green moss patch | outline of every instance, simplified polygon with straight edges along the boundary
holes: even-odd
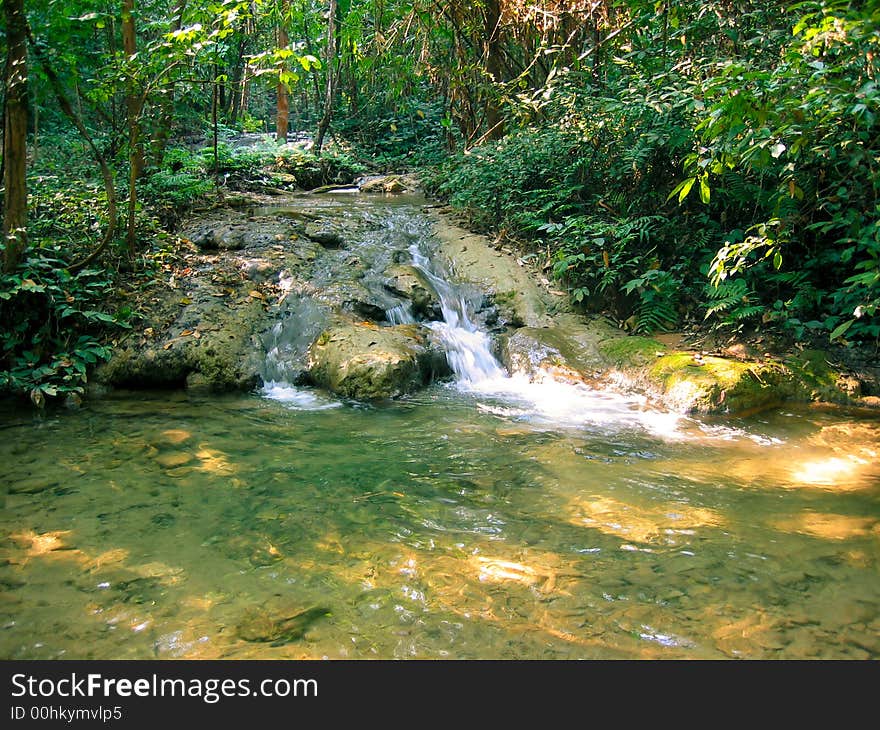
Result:
[[[791,372],[783,365],[776,363],[751,363],[706,356],[698,363],[690,353],[674,353],[660,358],[649,370],[649,379],[661,388],[667,398],[676,406],[689,412],[724,414],[742,414],[773,406],[795,395],[798,389]]]
[[[599,349],[603,356],[615,366],[620,368],[641,367],[657,359],[657,352],[666,352],[666,347],[655,339],[639,336],[626,336],[606,340],[599,343]]]

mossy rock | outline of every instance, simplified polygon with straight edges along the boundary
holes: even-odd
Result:
[[[649,379],[662,390],[663,400],[672,407],[685,412],[711,414],[743,414],[774,406],[796,395],[798,391],[798,385],[791,372],[782,363],[752,363],[707,356],[697,361],[692,353],[679,352],[660,357],[648,370]]]
[[[857,379],[844,375],[833,368],[828,361],[826,352],[818,350],[806,350],[801,353],[787,359],[785,364],[797,377],[806,396],[811,400],[819,400],[836,403],[847,403],[861,395],[861,388]]]
[[[259,383],[259,369],[262,356],[255,333],[264,327],[266,314],[260,302],[255,300],[231,307],[216,301],[195,302],[184,309],[163,336],[148,340],[137,340],[135,335],[115,349],[110,360],[96,369],[94,379],[100,384],[118,387],[140,388],[161,387],[184,387],[190,381],[211,392],[247,391]]]
[[[583,325],[576,330],[561,325],[556,327],[541,328],[523,327],[501,340],[501,360],[510,372],[523,374],[533,380],[542,380],[548,377],[571,382],[581,382],[595,376],[603,366],[597,351],[582,339],[587,330]]]
[[[368,323],[341,323],[324,331],[311,346],[308,356],[308,375],[314,383],[344,397],[368,401],[395,398],[414,391],[430,382],[433,377],[446,374],[448,370],[444,353],[431,339],[431,331],[419,325],[400,325],[393,327],[382,327]]]
[[[651,338],[632,335],[634,336],[623,336],[605,340],[599,343],[600,352],[609,363],[618,368],[642,367],[656,360],[658,353],[666,353],[666,347],[660,342]]]

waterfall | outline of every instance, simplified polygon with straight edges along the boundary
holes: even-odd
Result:
[[[435,293],[440,303],[443,321],[423,323],[435,331],[444,345],[448,362],[456,377],[454,385],[457,389],[478,396],[477,409],[503,417],[532,422],[583,427],[611,423],[628,424],[670,436],[674,434],[679,420],[679,415],[646,410],[644,397],[623,395],[594,389],[582,384],[557,381],[549,374],[543,379],[533,380],[523,373],[509,374],[492,353],[489,334],[478,327],[472,320],[464,290],[451,283],[436,261],[426,255],[417,240],[409,248],[413,267],[420,272],[426,283]],[[405,303],[387,311],[388,320],[395,324],[416,323],[410,304]]]
[[[467,303],[463,294],[446,279],[436,271],[431,261],[423,253],[415,242],[409,249],[414,267],[421,273],[438,297],[443,317],[443,322],[433,322],[428,325],[436,332],[444,344],[449,364],[459,382],[465,384],[474,384],[506,377],[506,372],[491,352],[491,344],[488,334],[477,327],[470,318]],[[410,310],[408,321],[415,322]],[[401,313],[396,311],[393,316],[399,317]],[[389,319],[393,322],[392,315],[389,311]]]

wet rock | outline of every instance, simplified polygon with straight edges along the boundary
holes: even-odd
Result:
[[[190,463],[195,457],[191,454],[186,452],[176,451],[157,454],[155,461],[162,467],[166,469],[172,469],[183,466]]]
[[[154,317],[171,316],[171,323],[152,338],[142,338],[136,332],[114,349],[112,359],[95,369],[94,380],[99,383],[119,387],[183,387],[190,381],[192,385],[200,385],[214,392],[251,389],[259,380],[259,370],[263,355],[256,333],[263,329],[266,316],[261,300],[250,298],[232,306],[224,299],[216,297],[202,297],[192,300],[180,310],[180,296],[175,291],[166,292],[166,302],[154,312]],[[190,377],[195,373],[201,377]]]
[[[603,369],[604,363],[597,349],[598,337],[595,326],[591,328],[585,325],[571,327],[561,320],[557,326],[542,328],[523,327],[504,339],[501,350],[501,359],[510,372],[524,374],[532,380],[550,379],[571,382],[582,382],[594,379],[597,372]]]
[[[244,276],[255,283],[262,283],[271,280],[277,280],[278,274],[278,266],[272,262],[258,259],[254,259],[242,263],[241,270]]]
[[[777,363],[750,363],[715,357],[703,357],[695,359],[693,353],[676,352],[659,358],[647,371],[650,381],[659,388],[664,402],[675,410],[691,413],[742,414],[774,406],[795,395],[798,390],[789,370]]]
[[[358,181],[358,187],[361,192],[366,193],[401,193],[414,190],[417,186],[417,182],[413,178],[402,175],[382,175],[384,176],[369,177],[363,178]]]
[[[432,378],[448,372],[445,355],[440,347],[431,340],[431,331],[418,325],[400,325],[392,327],[380,327],[363,323],[341,323],[323,332],[310,348],[308,358],[309,377],[315,383],[343,396],[361,400],[372,400],[394,398],[414,390],[430,382]]]
[[[513,327],[521,326],[542,327],[551,325],[548,308],[559,309],[563,304],[563,297],[552,294],[541,288],[537,274],[518,264],[516,258],[496,249],[488,239],[451,224],[445,219],[435,217],[433,232],[439,243],[441,255],[453,263],[457,277],[476,285],[492,295],[503,323]]]
[[[411,302],[413,315],[418,319],[431,320],[443,319],[439,301],[431,289],[426,285],[417,269],[410,265],[397,264],[387,270],[384,285],[388,291]]]
[[[178,446],[192,440],[193,436],[190,432],[183,429],[167,429],[149,438],[150,445],[160,448],[168,446]]]
[[[53,487],[58,486],[60,482],[47,477],[37,475],[21,479],[19,479],[9,485],[9,494],[37,494]]]
[[[215,228],[209,227],[200,229],[190,234],[190,240],[201,249],[206,251],[219,250],[237,250],[243,247],[244,230],[238,227],[226,225]]]
[[[343,245],[343,237],[340,231],[321,221],[307,223],[304,229],[304,233],[309,239],[318,243],[326,248],[338,248]]]

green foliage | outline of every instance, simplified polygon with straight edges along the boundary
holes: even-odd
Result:
[[[678,322],[679,317],[677,309],[678,297],[681,281],[673,273],[656,269],[649,269],[641,275],[629,281],[624,287],[625,293],[639,292],[639,305],[635,332],[647,333],[672,329]]]
[[[674,173],[674,161],[688,151],[689,139],[685,122],[686,97],[675,85],[654,90],[654,80],[632,79],[613,90],[592,88],[584,78],[569,79],[544,112],[552,115],[546,123],[512,131],[501,141],[483,145],[455,158],[426,176],[427,188],[464,212],[473,226],[485,230],[501,230],[527,247],[550,252],[553,274],[567,287],[573,300],[588,308],[605,310],[622,321],[635,319],[634,330],[645,332],[670,328],[678,322],[681,302],[678,292],[683,280],[694,274],[680,259],[688,252],[704,253],[706,241],[699,229],[670,217],[663,190]]]
[[[129,311],[123,308],[112,314],[103,310],[113,290],[113,284],[105,270],[86,269],[73,274],[50,251],[38,250],[17,271],[0,276],[0,321],[7,323],[0,332],[0,392],[25,393],[39,406],[47,396],[83,393],[89,367],[109,357],[110,349],[95,337],[108,328],[128,327]]]
[[[184,149],[170,149],[164,155],[162,167],[151,171],[140,188],[144,198],[154,205],[187,206],[210,192],[213,187],[208,177],[204,159]]]
[[[708,284],[705,288],[705,293],[708,299],[705,315],[705,320],[714,320],[723,325],[736,328],[741,327],[744,322],[754,318],[763,313],[766,309],[760,303],[758,296],[748,285],[744,278],[737,278]]]
[[[798,312],[797,323],[807,316],[812,330],[829,332],[831,339],[876,340],[880,329],[875,318],[880,291],[877,274],[880,177],[876,173],[879,95],[876,58],[880,43],[880,10],[859,10],[844,2],[809,2],[796,4],[792,39],[781,48],[779,62],[771,64],[744,57],[718,60],[702,88],[706,109],[695,128],[698,138],[696,148],[685,160],[686,177],[670,194],[684,201],[696,181],[716,194],[703,196],[714,216],[747,233],[719,248],[710,273],[715,283],[757,265],[765,282],[774,280],[764,262],[777,271],[785,264],[809,273],[797,284],[829,294],[813,298],[813,310]]]

